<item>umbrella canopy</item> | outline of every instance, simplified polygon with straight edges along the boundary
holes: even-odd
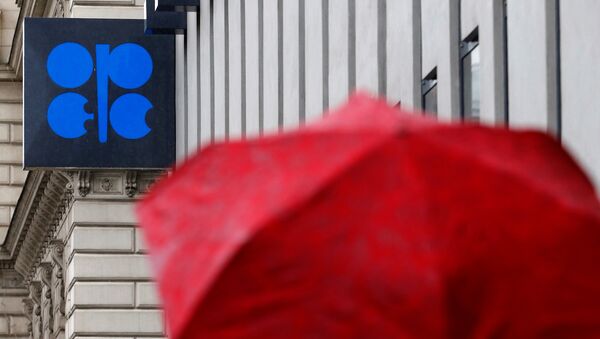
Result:
[[[156,186],[137,210],[152,254],[171,338],[244,337],[399,337],[432,338],[569,336],[574,338],[600,335],[600,207],[589,180],[556,141],[542,133],[509,131],[478,126],[441,124],[417,115],[400,112],[381,101],[357,95],[347,105],[320,122],[293,132],[261,139],[209,146]]]

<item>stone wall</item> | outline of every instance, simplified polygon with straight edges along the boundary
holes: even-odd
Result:
[[[29,320],[23,315],[23,306],[22,299],[28,295],[27,290],[20,288],[9,288],[5,287],[0,289],[0,339],[17,338],[27,338],[29,335]]]
[[[100,173],[90,174],[90,191],[86,194],[76,193],[72,206],[59,233],[60,237],[64,236],[65,245],[66,289],[66,338],[85,336],[134,336],[138,338],[164,336],[163,316],[147,256],[142,235],[137,227],[134,212],[135,200],[126,196],[126,177],[124,173]],[[141,179],[139,188],[144,191],[150,181],[149,176],[147,180]]]
[[[3,242],[17,201],[21,192],[21,188],[26,176],[26,172],[22,170],[22,82],[0,82],[0,243]]]
[[[36,171],[31,172],[24,186],[21,200],[18,204],[5,242],[0,249],[0,335],[24,335],[33,338],[55,339],[93,337],[165,337],[163,317],[142,235],[136,224],[134,207],[139,197],[146,193],[160,173],[155,171]]]

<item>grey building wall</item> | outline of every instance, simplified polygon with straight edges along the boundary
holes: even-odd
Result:
[[[226,1],[202,1],[199,12],[188,15],[188,32],[179,43],[179,59],[186,64],[180,71],[182,76],[179,80],[181,90],[178,102],[178,153],[181,160],[199,145],[226,139],[238,139],[295,127],[320,116],[330,108],[342,104],[351,92],[359,90],[386,97],[393,105],[399,102],[408,107],[420,107],[421,56],[418,52],[421,41],[420,16],[421,2],[416,0],[403,1],[367,0],[256,0],[250,1],[230,0]]]
[[[556,45],[556,18],[555,0],[542,0],[516,1],[507,1],[508,35],[509,113],[510,126],[519,127],[537,128],[557,134],[558,130],[557,82]]]
[[[215,0],[202,2],[199,13],[192,13],[187,35],[180,38],[181,73],[179,111],[178,153],[180,160],[200,146],[221,140],[254,136],[297,126],[342,103],[353,90],[364,90],[410,108],[421,108],[421,80],[435,68],[437,72],[437,118],[444,120],[461,120],[461,42],[477,28],[480,57],[480,87],[481,123],[547,131],[559,138],[572,150],[596,183],[600,185],[600,156],[594,150],[600,128],[594,108],[597,98],[593,93],[598,77],[593,76],[600,51],[595,50],[598,29],[592,20],[598,5],[594,0],[559,1],[554,0],[295,0]]]
[[[600,2],[585,0],[561,0],[560,5],[560,60],[562,136],[564,145],[575,154],[595,182],[596,187],[600,187],[600,41],[600,24],[597,17],[600,12]]]
[[[123,195],[125,180],[121,173],[92,173],[90,183],[92,190],[86,195],[75,194],[73,203],[58,231],[58,235],[65,243],[63,256],[65,268],[65,334],[66,338],[93,336],[112,337],[129,335],[141,338],[165,336],[162,311],[143,239],[143,235],[136,226],[136,220],[134,212],[135,201]],[[108,192],[101,187],[104,180],[113,180],[113,185]]]

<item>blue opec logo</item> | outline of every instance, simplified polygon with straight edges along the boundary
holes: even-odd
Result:
[[[110,105],[108,96],[109,81],[125,90],[133,90],[142,86],[148,82],[153,72],[153,62],[151,56],[145,48],[135,43],[123,43],[111,49],[109,44],[96,44],[96,66],[87,48],[75,42],[65,42],[54,47],[48,56],[46,65],[48,74],[54,83],[63,88],[74,90],[88,82],[95,68],[96,76],[97,110],[96,115],[98,131],[98,139],[100,143],[106,143],[108,139],[108,124],[120,136],[126,139],[140,139],[147,135],[151,130],[146,123],[146,114],[154,106],[147,98],[137,93],[128,93],[120,96]],[[47,115],[48,124],[54,133],[62,138],[73,139],[82,137],[88,132],[85,127],[85,121],[94,120],[94,114],[86,112],[84,107],[89,99],[73,91],[69,91],[56,96],[48,106]]]

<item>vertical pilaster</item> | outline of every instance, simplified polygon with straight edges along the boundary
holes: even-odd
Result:
[[[41,263],[38,269],[41,282],[42,282],[41,299],[42,333],[41,338],[46,339],[51,339],[53,332],[53,316],[52,293],[52,266],[49,262]]]
[[[31,323],[32,327],[31,334],[34,339],[42,338],[43,329],[42,326],[42,308],[41,310],[42,302],[41,298],[42,292],[42,283],[38,280],[30,281],[29,288],[30,293],[29,298],[32,302],[32,308]]]
[[[533,0],[527,1],[507,0],[508,59],[509,89],[509,121],[511,127],[526,128],[533,128],[555,133],[558,125],[557,86],[557,74],[556,59],[557,55],[556,40],[556,0]]]
[[[51,256],[52,260],[51,265],[51,279],[50,279],[52,294],[51,303],[52,301],[52,338],[57,339],[64,339],[65,315],[65,297],[63,265],[63,245],[62,240],[58,239],[51,244]]]
[[[598,13],[600,13],[600,2],[596,1],[576,0],[563,0],[559,2],[558,34],[560,40],[556,42],[560,49],[559,58],[560,68],[556,71],[560,72],[561,116],[560,123],[564,145],[569,149],[590,176],[595,185],[598,193],[600,187],[600,153],[597,148],[600,143],[600,96],[598,92],[600,85],[600,68],[597,64],[600,60],[600,26],[598,22]]]

